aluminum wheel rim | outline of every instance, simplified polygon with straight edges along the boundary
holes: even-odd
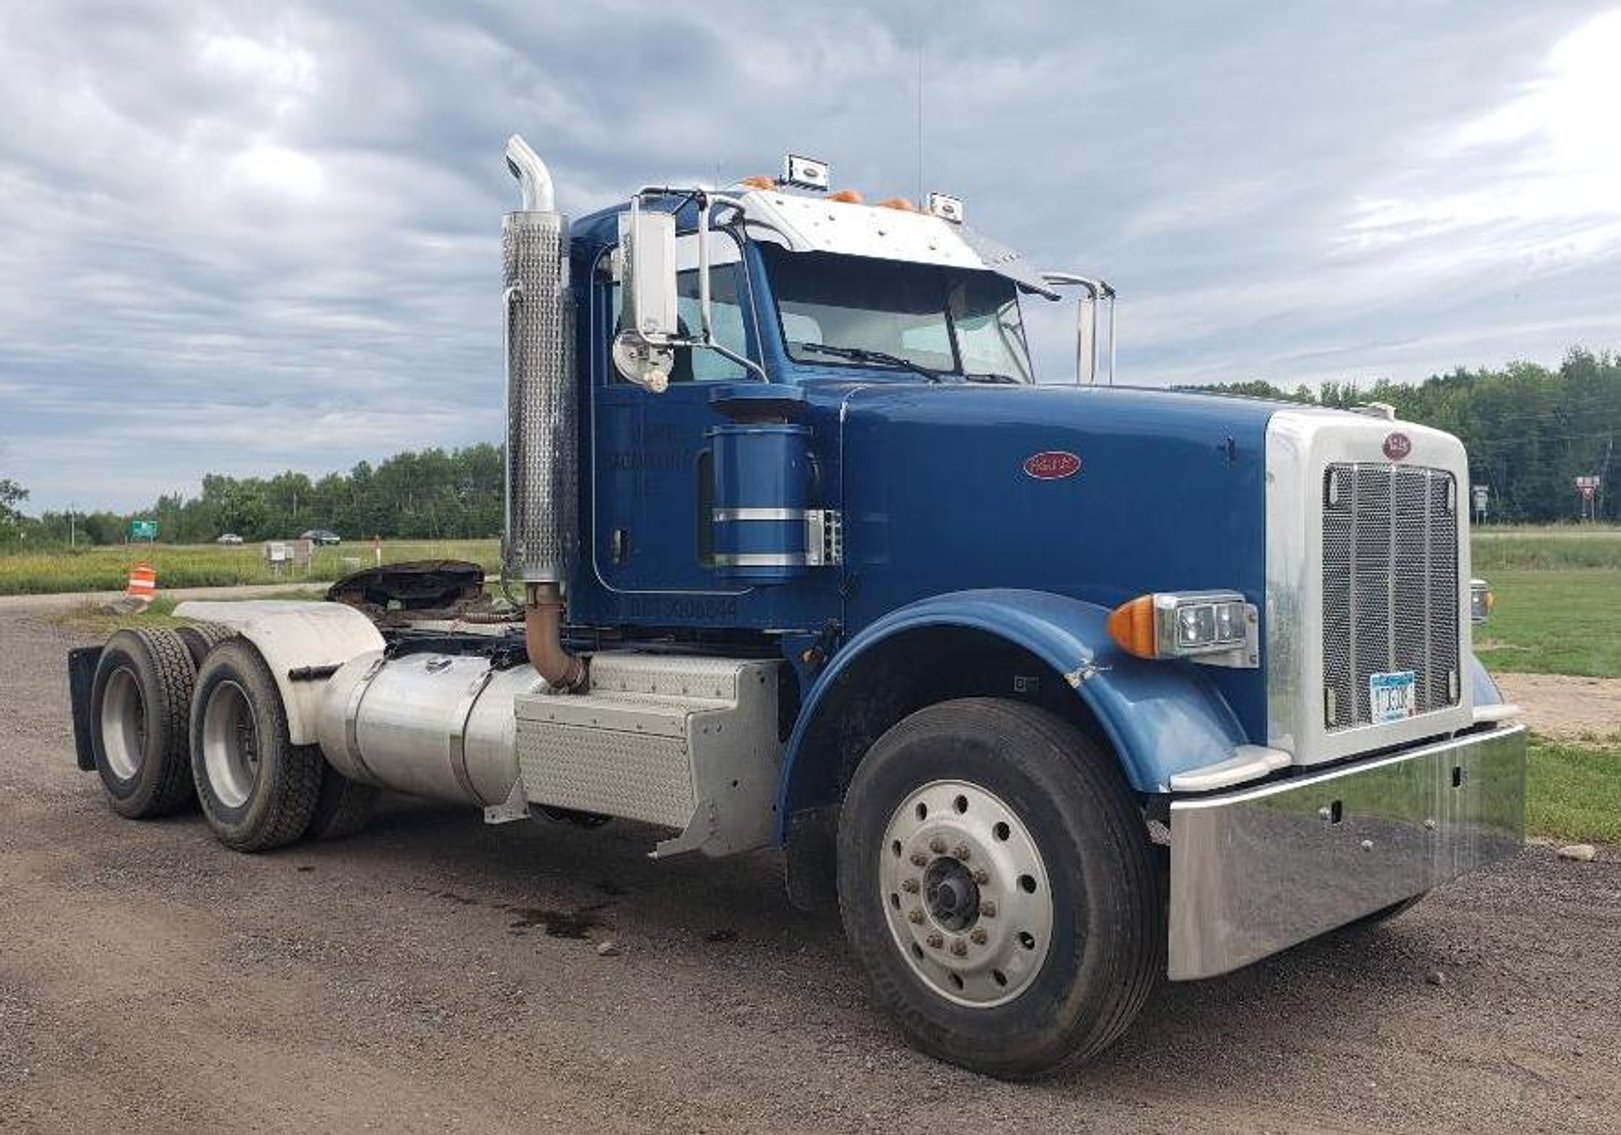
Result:
[[[221,803],[230,808],[240,807],[247,802],[257,778],[259,767],[259,742],[256,718],[246,693],[236,682],[227,680],[219,683],[211,692],[203,714],[202,735],[204,763],[211,788]]]
[[[121,780],[130,780],[136,777],[144,759],[145,705],[137,678],[128,668],[119,668],[112,672],[104,692],[100,722],[104,754],[108,767]]]
[[[879,899],[895,943],[914,973],[934,992],[958,1005],[988,1009],[1011,1001],[1027,989],[1040,972],[1051,945],[1054,914],[1048,873],[1039,848],[1016,812],[989,790],[966,781],[944,780],[925,784],[907,796],[890,818],[879,850]]]

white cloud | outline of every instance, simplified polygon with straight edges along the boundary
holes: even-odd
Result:
[[[1621,151],[1611,141],[1621,17],[1577,0],[1486,0],[1462,10],[1391,2],[1332,8],[1271,1],[1240,11],[1151,2],[1082,18],[1062,0],[1005,6],[858,3],[775,9],[740,0],[683,8],[637,0],[545,5],[496,0],[476,5],[202,2],[139,6],[83,0],[17,0],[0,14],[0,440],[0,475],[20,479],[44,508],[76,499],[131,507],[211,471],[329,470],[405,448],[495,439],[502,386],[495,309],[499,216],[515,199],[499,153],[507,132],[522,130],[551,163],[564,208],[579,216],[652,179],[705,179],[770,170],[789,147],[830,158],[838,180],[878,196],[917,193],[917,51],[924,61],[924,185],[964,195],[974,224],[1050,266],[1104,275],[1121,287],[1121,380],[1151,382],[1399,376],[1528,356],[1553,362],[1572,341],[1615,347],[1621,279]],[[1051,373],[1073,371],[1072,311],[1040,304],[1028,318]]]

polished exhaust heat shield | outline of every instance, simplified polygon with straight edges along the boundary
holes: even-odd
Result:
[[[523,209],[506,214],[503,225],[504,304],[507,395],[506,461],[507,465],[506,533],[503,554],[508,579],[522,583],[562,583],[567,579],[577,554],[577,399],[573,368],[573,314],[569,280],[569,218],[555,211],[551,178],[542,162],[520,137],[513,135],[507,146],[507,164],[521,185]]]

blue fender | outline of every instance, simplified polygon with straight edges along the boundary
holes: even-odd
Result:
[[[1100,723],[1119,758],[1127,782],[1141,793],[1167,792],[1171,774],[1228,760],[1236,746],[1249,743],[1233,710],[1198,667],[1187,663],[1142,660],[1120,651],[1106,631],[1107,608],[1038,590],[985,589],[944,593],[898,609],[866,627],[841,649],[808,695],[785,751],[778,801],[779,838],[786,829],[795,774],[805,737],[835,683],[865,652],[896,635],[927,627],[954,627],[991,633],[1036,655],[1064,677]]]

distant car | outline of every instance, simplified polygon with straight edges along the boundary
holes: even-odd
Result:
[[[216,537],[216,543],[223,545],[240,545],[244,543],[243,537],[234,533],[226,533]]]
[[[321,529],[310,529],[300,534],[300,539],[308,540],[318,546],[335,545],[341,544],[341,538],[335,533],[329,530]]]

